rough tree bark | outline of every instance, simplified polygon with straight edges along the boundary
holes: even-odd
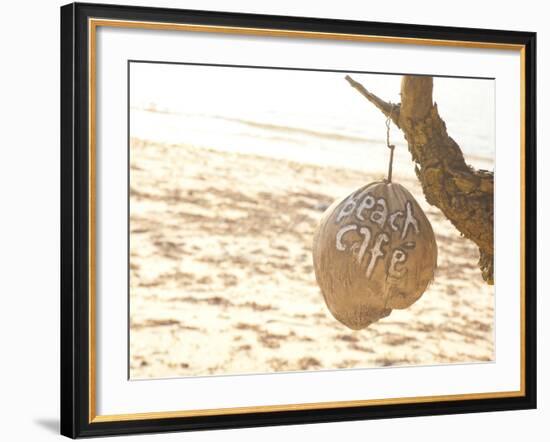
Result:
[[[433,82],[432,77],[404,76],[401,85],[401,104],[393,104],[385,101],[370,92],[347,75],[346,80],[385,115],[390,117],[394,124],[402,130],[415,163],[415,172],[421,184],[427,201],[441,210],[463,236],[473,241],[479,248],[480,253],[479,266],[484,280],[489,284],[493,284],[493,173],[485,170],[475,170],[466,163],[460,147],[447,133],[445,122],[440,117],[437,106],[432,100]]]

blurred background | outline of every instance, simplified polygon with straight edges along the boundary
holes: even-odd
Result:
[[[376,167],[386,170],[386,151],[379,146],[385,144],[385,117],[344,80],[346,73],[295,71],[281,69],[245,68],[133,62],[131,66],[131,111],[133,137],[171,143],[187,143],[225,150],[257,154],[315,164],[342,166],[362,171]],[[494,152],[494,81],[485,79],[460,79],[439,77],[434,80],[434,98],[451,134],[460,145],[469,163],[476,167],[492,168]],[[369,90],[387,101],[399,104],[401,74],[350,74]],[[396,156],[405,174],[412,170],[406,149],[401,149]],[[391,134],[394,143],[406,146],[402,133],[394,127]]]

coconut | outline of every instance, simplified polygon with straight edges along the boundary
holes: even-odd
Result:
[[[408,190],[398,183],[384,181],[372,183],[360,188],[348,196],[333,203],[322,216],[313,240],[313,257],[316,279],[328,308],[336,319],[353,330],[362,329],[391,313],[392,309],[405,309],[420,298],[434,277],[437,261],[437,247],[433,230],[429,221],[417,202]]]

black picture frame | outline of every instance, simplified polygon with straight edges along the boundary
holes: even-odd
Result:
[[[522,32],[323,19],[157,8],[72,3],[61,8],[61,236],[61,434],[73,438],[138,433],[231,428],[449,414],[536,408],[536,121],[536,33]],[[209,416],[152,418],[98,422],[90,418],[90,292],[90,272],[89,211],[90,191],[88,178],[90,163],[87,146],[89,137],[89,44],[88,20],[93,17],[118,20],[190,24],[342,34],[371,35],[422,39],[522,45],[524,53],[524,135],[524,232],[525,236],[524,281],[524,395],[519,396],[362,406],[246,413]]]

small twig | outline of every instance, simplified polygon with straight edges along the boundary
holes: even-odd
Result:
[[[345,78],[348,82],[348,83],[366,98],[373,104],[385,115],[391,119],[398,128],[399,126],[399,106],[385,101],[370,92],[360,83],[356,81],[347,74]]]

